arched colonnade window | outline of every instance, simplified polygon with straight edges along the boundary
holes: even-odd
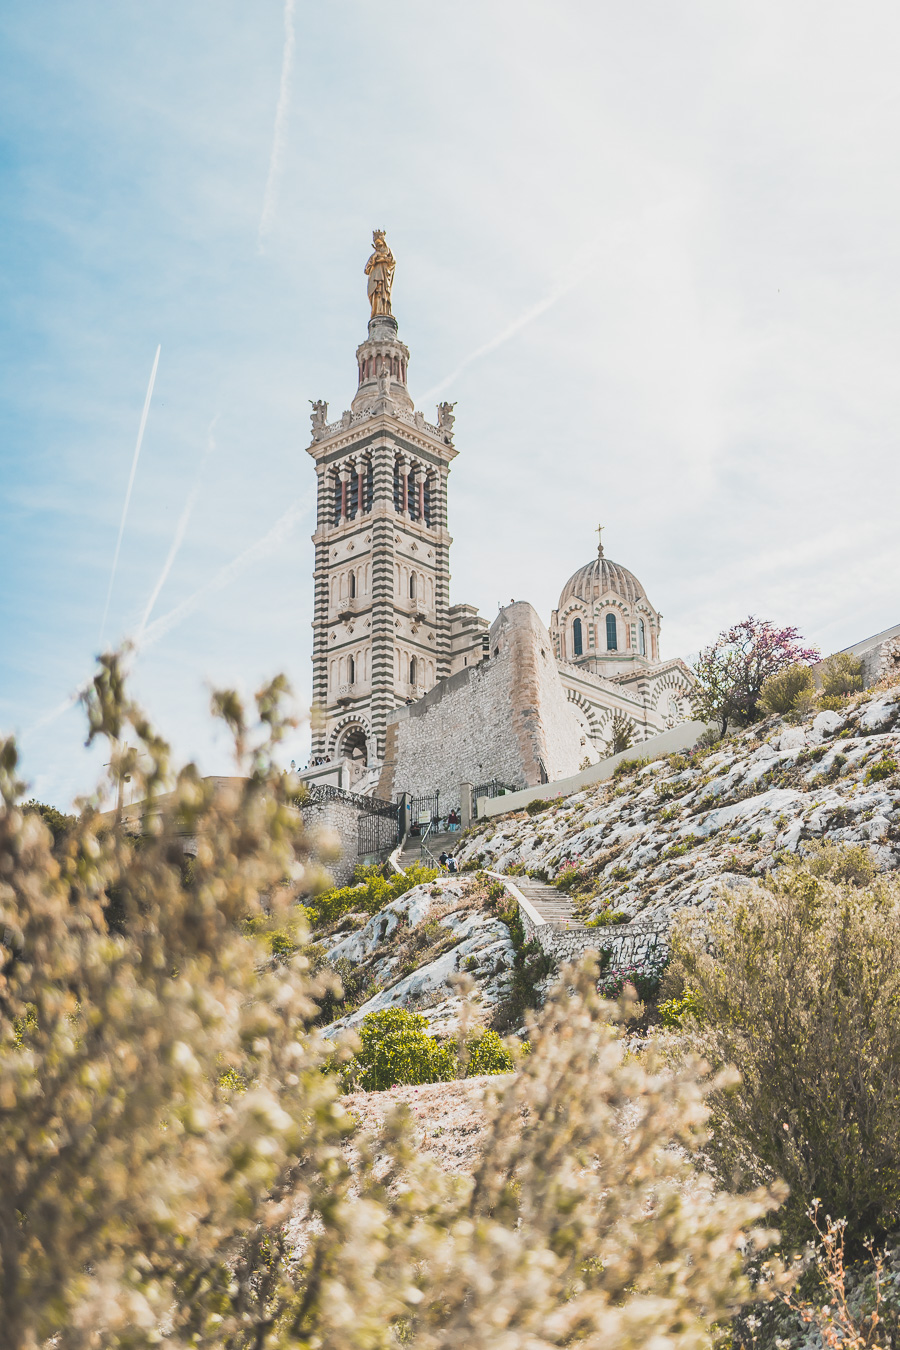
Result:
[[[359,384],[378,378],[386,371],[394,378],[406,384],[406,364],[404,359],[399,355],[387,353],[379,353],[363,358],[359,363]]]
[[[372,463],[368,455],[351,456],[347,461],[329,471],[333,506],[333,524],[338,525],[343,520],[351,520],[372,510],[374,486]]]
[[[430,528],[434,523],[433,506],[437,482],[434,470],[405,455],[397,455],[394,463],[393,486],[394,507],[398,514],[404,514]]]

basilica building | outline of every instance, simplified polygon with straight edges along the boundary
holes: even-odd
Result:
[[[503,700],[496,678],[485,682],[486,667],[500,656],[500,636],[474,606],[450,602],[449,472],[455,456],[453,404],[440,403],[433,423],[416,409],[408,389],[409,353],[390,307],[395,261],[382,231],[376,231],[366,269],[370,313],[367,337],[356,350],[357,392],[339,419],[328,421],[328,403],[313,401],[311,455],[318,481],[314,579],[312,757],[306,776],[358,791],[418,790],[401,779],[397,727],[403,710],[457,707],[460,724],[479,725],[481,745],[493,735],[486,698]],[[517,637],[504,646],[510,704],[519,704],[530,727],[541,721],[544,750],[521,761],[497,751],[496,772],[542,781],[574,760],[594,762],[605,754],[614,718],[626,719],[634,743],[688,718],[691,673],[681,660],[660,660],[660,617],[634,574],[605,557],[601,542],[597,556],[567,580],[547,631],[529,606],[513,606],[502,630]],[[468,770],[461,739],[442,731],[449,780]],[[406,717],[406,743],[413,732],[433,742],[436,724],[426,716]],[[521,673],[531,662],[531,647],[541,669],[539,695]],[[487,778],[492,754],[487,749],[476,766]],[[505,704],[496,720],[498,738],[507,713]],[[546,740],[567,747],[560,757]]]

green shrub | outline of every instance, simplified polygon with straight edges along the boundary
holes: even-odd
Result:
[[[856,1245],[867,1235],[882,1236],[900,1223],[900,1098],[896,1090],[896,1067],[900,1059],[900,880],[895,876],[865,882],[867,866],[856,850],[848,850],[844,864],[833,847],[808,860],[792,860],[764,884],[722,910],[704,935],[678,930],[673,940],[673,971],[703,1007],[703,1022],[694,1032],[693,1045],[713,1067],[735,1065],[742,1079],[735,1091],[714,1093],[711,1149],[725,1175],[743,1174],[745,1181],[782,1176],[791,1189],[778,1223],[788,1241],[808,1236],[807,1209],[819,1198],[826,1213],[847,1219],[847,1234]]]
[[[496,1031],[487,1029],[468,1043],[469,1055],[467,1069],[467,1076],[508,1073],[514,1070],[515,1065],[512,1053],[505,1045]]]
[[[611,925],[619,925],[629,922],[629,915],[623,911],[613,911],[606,909],[600,911],[596,916],[585,921],[585,926],[590,927],[601,927]]]
[[[53,837],[54,845],[58,845],[74,828],[77,818],[73,815],[63,813],[53,806],[31,799],[24,804],[23,810],[38,814],[49,829]]]
[[[551,804],[548,800],[539,798],[533,800],[526,805],[525,810],[529,816],[534,816],[549,808]]]
[[[846,697],[841,695],[836,695],[820,694],[816,701],[816,705],[819,710],[826,711],[842,711],[846,705]]]
[[[842,652],[827,657],[818,668],[823,695],[841,697],[862,689],[863,681],[861,661],[850,653]]]
[[[876,761],[868,767],[865,778],[867,783],[878,782],[890,777],[898,771],[898,762],[885,753],[881,759]]]
[[[808,666],[801,664],[793,664],[774,672],[765,679],[761,687],[759,705],[765,712],[783,715],[793,711],[801,694],[809,694],[812,698],[815,693],[815,682],[812,670]]]
[[[680,997],[661,1001],[658,1005],[658,1009],[663,1025],[669,1027],[680,1027],[686,1017],[700,1018],[702,1006],[696,994],[691,990],[686,990]]]
[[[645,765],[649,762],[646,758],[632,758],[622,760],[616,765],[613,771],[613,778],[618,779],[634,772]]]
[[[346,913],[360,912],[374,914],[415,886],[433,881],[440,875],[438,870],[417,861],[388,881],[379,867],[361,865],[355,868],[353,885],[328,890],[312,898],[306,906],[310,924],[314,929],[329,926],[335,923]]]
[[[344,1072],[345,1083],[348,1087],[370,1091],[384,1090],[398,1084],[419,1084],[450,1080],[456,1077],[457,1063],[455,1048],[441,1044],[427,1033],[427,1018],[402,1008],[390,1008],[365,1015],[358,1031],[362,1047]]]

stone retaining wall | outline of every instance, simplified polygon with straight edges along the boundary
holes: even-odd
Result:
[[[352,879],[356,865],[365,860],[358,856],[358,826],[361,810],[351,802],[336,798],[321,802],[304,804],[301,811],[304,823],[313,834],[321,832],[337,836],[340,848],[340,855],[337,859],[319,858],[325,863],[337,886],[347,885]],[[330,854],[332,840],[327,840],[328,846],[323,852]],[[318,854],[313,840],[313,855]]]
[[[661,919],[636,919],[629,923],[593,929],[549,923],[541,917],[531,903],[508,878],[502,877],[504,883],[517,901],[526,939],[537,942],[545,952],[561,964],[579,959],[589,951],[603,950],[610,952],[610,966],[617,967],[641,964],[657,953],[664,954],[668,948],[669,922]]]

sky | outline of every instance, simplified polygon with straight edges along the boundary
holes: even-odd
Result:
[[[338,417],[356,390],[355,346],[366,336],[365,265],[374,226],[383,227],[397,261],[392,305],[410,352],[410,393],[430,419],[439,398],[456,400],[456,459],[450,477],[451,601],[475,604],[492,620],[501,601],[529,599],[546,623],[567,578],[594,555],[599,522],[608,555],[634,572],[663,616],[662,655],[691,655],[748,612],[793,626],[828,653],[900,621],[900,187],[895,160],[900,139],[900,9],[888,3],[763,3],[457,0],[457,4],[164,0],[148,6],[45,0],[0,11],[0,734],[16,733],[30,793],[63,808],[95,786],[105,751],[84,748],[85,718],[73,699],[102,648],[141,635],[132,663],[133,690],[182,758],[195,758],[204,773],[230,772],[229,744],[208,716],[211,688],[233,685],[248,694],[284,670],[304,705],[310,682],[314,500],[308,400],[324,397]],[[284,748],[305,763],[303,729]]]

